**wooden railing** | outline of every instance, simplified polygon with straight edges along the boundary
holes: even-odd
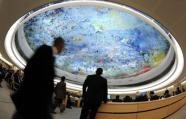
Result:
[[[160,119],[168,117],[176,112],[182,107],[186,104],[186,92],[185,92],[178,95],[171,97],[163,99],[152,101],[140,102],[122,103],[115,103],[111,102],[106,104],[102,104],[96,116],[96,119]]]

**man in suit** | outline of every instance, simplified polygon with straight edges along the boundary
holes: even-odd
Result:
[[[65,78],[66,80],[65,76],[62,76],[61,79],[62,80],[58,83],[57,84],[54,90],[55,92],[56,97],[55,95],[55,101],[53,107],[53,113],[55,113],[55,110],[57,106],[60,107],[60,112],[63,112],[65,110],[65,106],[66,92],[66,87]]]
[[[54,89],[54,83],[53,81],[55,73],[54,68],[54,56],[52,55],[56,55],[58,54],[63,50],[64,46],[64,40],[60,37],[54,39],[53,46],[43,45],[38,48],[35,52],[33,56],[29,59],[26,66],[24,70],[24,74],[23,81],[20,87],[11,97],[16,107],[17,111],[14,115],[12,119],[18,119],[16,118],[23,119],[52,119],[52,117],[50,114],[50,109],[52,105],[52,96]]]
[[[107,101],[107,92],[108,94],[107,87],[107,80],[100,75],[104,72],[103,71],[102,68],[98,68],[96,71],[96,74],[92,75],[88,75],[83,85],[83,105],[80,117],[80,119],[87,119],[87,117],[90,110],[90,112],[89,119],[95,119],[96,114],[98,109],[102,102],[103,100],[105,104]]]

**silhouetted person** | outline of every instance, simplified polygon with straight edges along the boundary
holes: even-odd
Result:
[[[177,87],[175,93],[177,95],[181,93],[181,91],[179,87]]]
[[[158,100],[159,98],[159,96],[155,95],[154,91],[150,91],[150,98],[151,102],[153,100]]]
[[[61,52],[64,46],[64,40],[59,37],[54,39],[53,46],[42,45],[36,50],[34,54],[28,61],[26,66],[24,70],[23,82],[22,82],[20,87],[11,97],[16,107],[17,111],[18,112],[14,114],[13,119],[52,119],[52,117],[50,113],[52,104],[52,96],[54,89],[54,84],[53,79],[55,74],[54,69],[54,56],[52,55],[58,54]]]
[[[67,103],[66,108],[68,108],[72,109],[72,103],[71,98],[69,93],[67,93]]]
[[[119,95],[116,95],[115,99],[112,100],[112,102],[122,102],[122,100],[121,100]]]
[[[142,93],[138,95],[137,95],[135,99],[136,102],[147,101],[148,101],[148,98],[146,93]]]
[[[166,98],[170,97],[171,96],[169,92],[169,90],[165,90],[163,97]]]
[[[65,110],[65,106],[66,92],[66,87],[65,78],[63,75],[61,78],[61,81],[58,83],[57,84],[54,91],[55,91],[55,96],[56,94],[55,98],[54,107],[53,106],[53,111],[55,114],[55,110],[57,106],[60,107],[60,112],[63,112]]]
[[[127,95],[128,96],[124,96],[126,97],[122,100],[125,102],[132,102],[132,98],[131,97]]]
[[[90,111],[90,118],[88,119],[95,119],[96,114],[98,109],[102,102],[103,100],[105,104],[107,101],[107,80],[100,75],[104,72],[103,71],[102,68],[98,68],[95,75],[88,75],[83,85],[83,106],[81,112],[80,119],[87,119],[89,111]]]

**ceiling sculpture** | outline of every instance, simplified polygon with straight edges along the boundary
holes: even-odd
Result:
[[[70,82],[77,84],[82,84],[86,76],[94,73],[97,67],[102,67],[104,70],[104,77],[107,77],[110,88],[115,88],[123,86],[131,86],[131,92],[133,89],[132,85],[138,86],[151,84],[153,82],[157,82],[158,79],[165,78],[165,75],[173,75],[175,72],[178,59],[177,54],[175,49],[176,45],[174,43],[174,37],[158,23],[154,19],[147,16],[140,12],[126,6],[100,1],[70,1],[66,2],[49,4],[36,9],[30,12],[18,20],[9,31],[15,30],[12,36],[15,36],[14,43],[15,47],[13,52],[22,58],[17,58],[21,63],[20,67],[25,65],[25,60],[31,56],[36,48],[43,44],[52,45],[53,38],[61,36],[65,39],[65,51],[56,58],[56,69],[58,75],[64,75],[68,78]],[[6,35],[10,36],[10,33]]]

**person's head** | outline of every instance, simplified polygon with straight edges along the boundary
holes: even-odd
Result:
[[[150,91],[150,96],[153,96],[154,95],[154,91]]]
[[[169,94],[169,90],[165,90],[165,94]]]
[[[136,93],[136,96],[140,96],[140,92],[138,90]]]
[[[118,95],[116,95],[116,99],[119,99],[120,96]]]
[[[64,44],[64,39],[60,37],[57,37],[55,38],[54,39],[53,45],[57,50],[58,55],[63,49],[64,47],[65,42]]]
[[[66,76],[62,76],[61,79],[62,82],[64,82],[66,78],[64,77]]]
[[[101,68],[97,68],[96,73],[97,75],[101,75],[103,73],[103,69]]]

